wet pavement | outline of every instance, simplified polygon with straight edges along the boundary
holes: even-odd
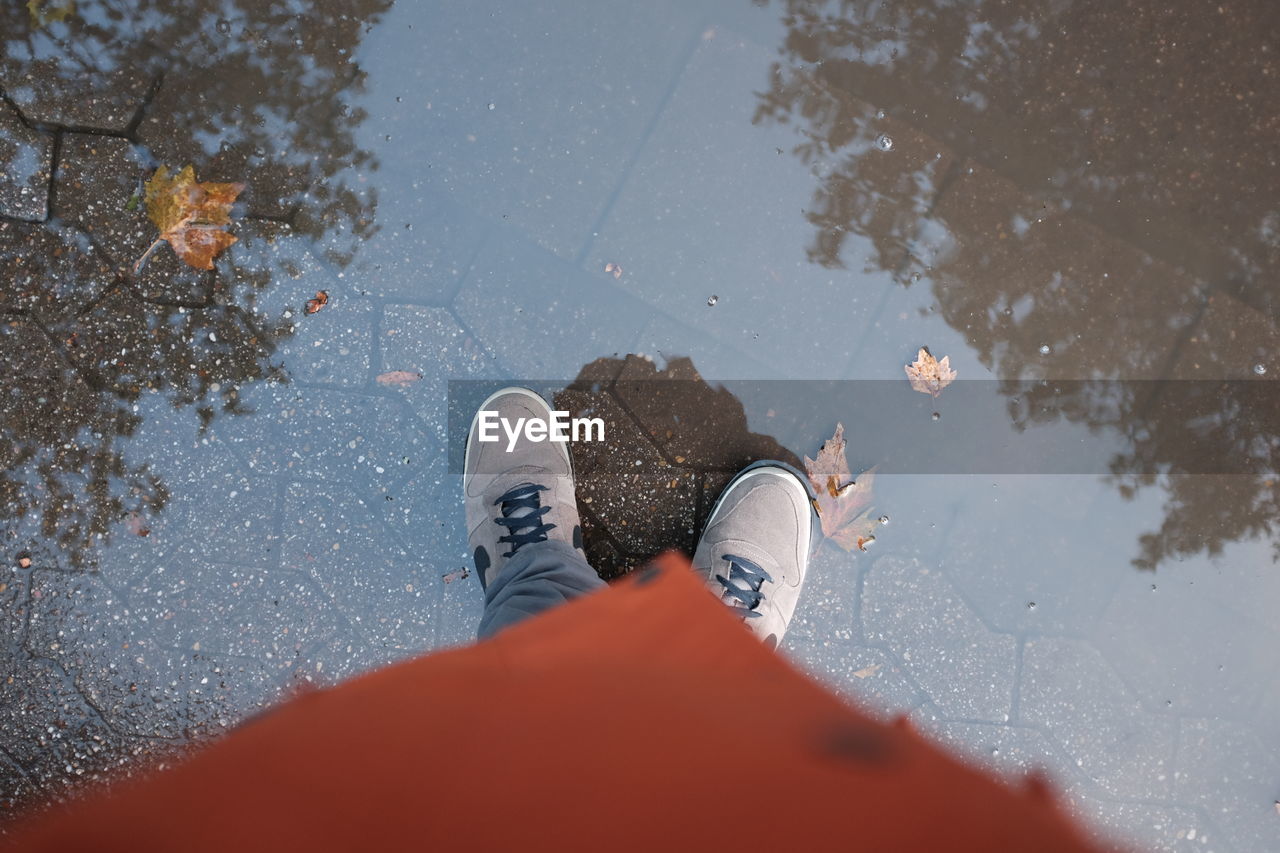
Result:
[[[1117,4],[1086,0],[954,4],[931,2],[390,3],[386,1],[165,4],[80,0],[66,21],[34,20],[19,2],[0,8],[0,554],[0,790],[8,813],[65,796],[88,778],[169,758],[299,689],[473,637],[481,596],[468,566],[457,473],[450,465],[449,381],[547,381],[568,407],[604,413],[608,445],[574,447],[591,558],[610,577],[666,545],[689,549],[720,484],[751,458],[811,456],[843,421],[854,472],[877,466],[874,511],[888,517],[866,554],[821,548],[784,650],[800,664],[877,714],[907,713],[923,731],[1002,774],[1045,768],[1073,812],[1105,832],[1156,849],[1262,851],[1280,847],[1280,585],[1273,419],[1241,416],[1245,386],[1279,376],[1279,10],[1267,0]],[[929,424],[935,446],[962,457],[971,447],[958,386],[934,400],[911,393],[902,370],[924,344],[993,396],[997,436],[1060,429],[1061,441],[1117,440],[1123,449],[1099,467],[1024,469],[989,451],[968,472],[885,460],[870,388],[901,386],[911,430]],[[231,230],[240,240],[208,272],[187,268],[164,246],[137,275],[131,269],[156,235],[137,199],[154,168],[193,164],[201,180],[245,182]],[[1207,431],[1222,460],[1186,450]],[[422,374],[403,386],[378,379],[389,370]],[[1028,381],[1088,380],[1044,392]]]

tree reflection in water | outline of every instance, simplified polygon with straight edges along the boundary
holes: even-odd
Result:
[[[337,177],[344,169],[375,168],[372,155],[354,142],[364,114],[347,103],[363,86],[363,74],[352,58],[362,36],[389,8],[390,0],[306,4],[284,0],[205,0],[177,5],[147,0],[79,0],[69,20],[35,27],[24,3],[0,4],[0,129],[0,155],[6,170],[28,176],[23,204],[0,207],[0,510],[4,554],[19,566],[93,568],[100,549],[127,526],[129,535],[145,535],[147,519],[163,511],[169,496],[164,482],[127,446],[142,422],[137,404],[142,395],[157,393],[206,424],[218,415],[241,413],[240,389],[274,372],[271,353],[293,326],[261,308],[261,297],[287,267],[284,262],[234,268],[224,259],[210,275],[182,267],[166,249],[137,277],[129,269],[155,233],[133,196],[155,166],[193,164],[202,180],[240,180],[250,185],[237,209],[235,231],[244,241],[264,240],[252,220],[271,220],[273,233],[314,240],[339,230],[355,241],[371,234],[376,196]],[[336,246],[326,256],[339,266],[349,261],[352,247]]]
[[[787,32],[753,120],[795,127],[794,154],[821,176],[806,217],[814,229],[809,260],[836,269],[847,265],[850,234],[869,240],[868,266],[890,271],[903,286],[930,285],[941,315],[997,376],[1023,380],[1066,369],[1065,378],[1105,380],[1077,384],[1071,396],[1049,388],[1039,397],[1018,384],[1013,418],[1021,426],[1062,419],[1130,436],[1134,450],[1113,460],[1111,480],[1126,498],[1157,485],[1166,490],[1164,521],[1140,536],[1134,565],[1147,569],[1195,553],[1218,554],[1231,541],[1269,537],[1280,548],[1274,522],[1280,507],[1280,478],[1274,476],[1275,416],[1240,417],[1246,385],[1227,385],[1207,395],[1104,381],[1122,379],[1249,378],[1254,352],[1235,334],[1203,334],[1213,300],[1242,299],[1267,326],[1278,313],[1269,282],[1280,268],[1275,188],[1280,180],[1269,137],[1280,81],[1265,43],[1274,8],[1263,0],[1236,3],[1205,16],[1193,4],[1117,6],[1099,0],[884,4],[867,0],[753,0],[779,10]],[[888,168],[877,144],[889,126],[924,136],[949,157],[913,154]],[[1222,460],[1248,459],[1249,475],[1191,476],[1214,460],[1187,458],[1188,446],[1203,454],[1207,429]],[[1216,157],[1213,142],[1229,140],[1232,157]],[[1119,34],[1120,14],[1127,32],[1144,32],[1138,45]],[[1194,371],[1179,356],[1195,345]],[[1052,369],[1036,355],[1053,352]]]

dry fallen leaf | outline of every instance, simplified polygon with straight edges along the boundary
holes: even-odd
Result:
[[[864,679],[873,675],[881,668],[881,664],[873,664],[851,673],[859,679]]]
[[[316,313],[324,307],[328,303],[329,297],[327,291],[318,290],[314,298],[308,300],[305,305],[305,313],[309,315]]]
[[[171,176],[166,166],[160,166],[145,185],[145,203],[148,216],[161,232],[160,236],[134,266],[136,273],[161,241],[167,241],[182,260],[192,267],[208,270],[213,268],[213,258],[238,240],[222,228],[230,223],[230,209],[245,185],[241,183],[198,183],[192,166],[188,165],[175,176]]]
[[[422,378],[422,373],[400,370],[396,370],[383,373],[376,377],[376,381],[382,385],[403,387],[418,381]]]
[[[865,545],[874,540],[873,530],[879,522],[870,515],[874,468],[862,473],[855,481],[852,477],[846,459],[842,424],[838,424],[833,437],[824,443],[815,460],[805,457],[804,462],[807,475],[817,494],[815,508],[818,512],[824,536],[846,551],[865,550]]]
[[[951,369],[949,363],[949,356],[945,356],[939,361],[934,358],[927,348],[921,347],[915,362],[904,367],[912,388],[920,392],[929,394],[934,398],[957,377],[957,372]]]
[[[51,23],[66,20],[75,10],[75,0],[28,0],[26,5],[33,25],[38,28],[46,26]]]
[[[150,528],[146,526],[145,520],[141,514],[137,512],[130,512],[126,518],[126,528],[132,533],[142,537],[146,537],[150,535]]]

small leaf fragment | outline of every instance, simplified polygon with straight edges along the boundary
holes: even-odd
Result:
[[[920,347],[915,363],[904,366],[912,388],[917,391],[929,394],[936,399],[941,391],[957,377],[957,371],[950,369],[949,356],[945,356],[939,361],[935,359],[926,347]]]
[[[873,664],[853,672],[852,675],[860,679],[864,679],[875,675],[881,667],[881,664]]]
[[[32,560],[29,556],[25,556],[25,555],[18,558],[18,566],[23,569],[30,568],[32,564]]]
[[[313,299],[308,300],[305,305],[305,313],[309,315],[317,313],[320,310],[328,303],[329,297],[327,291],[319,290]]]
[[[28,0],[26,5],[33,25],[38,28],[46,26],[51,23],[63,21],[75,12],[75,0]]]
[[[464,567],[457,570],[444,574],[442,578],[445,584],[449,584],[457,580],[464,579],[470,575],[470,570]]]
[[[375,378],[378,383],[383,385],[390,386],[403,387],[418,381],[422,379],[423,374],[420,372],[416,372],[400,370],[395,370],[380,374]]]

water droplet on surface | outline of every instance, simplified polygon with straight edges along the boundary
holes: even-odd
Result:
[[[1265,375],[1267,371],[1266,365],[1260,363],[1253,365],[1253,372],[1257,375]]]
[[[886,134],[882,134],[875,140],[876,147],[883,151],[889,151],[893,149],[894,143],[893,139]]]
[[[1050,345],[1046,344],[1042,344],[1039,348],[1039,353],[1042,355],[1049,355],[1051,351]]]
[[[218,32],[225,35],[229,33],[231,29],[231,25],[229,21],[225,19],[219,19],[216,24],[216,28]]]
[[[877,111],[876,116],[877,119],[884,119],[886,116],[886,112],[883,108]]]
[[[1037,606],[1036,602],[1030,601],[1027,605],[1028,610],[1035,610]]]
[[[490,101],[487,105],[488,110],[492,111],[496,109],[496,104]]]
[[[879,523],[883,525],[887,525],[890,521],[889,516],[883,515],[878,518]]]
[[[713,294],[707,299],[707,303],[708,307],[717,305],[719,299],[718,295]]]
[[[931,417],[933,421],[939,421],[940,419],[940,413],[935,411],[936,412],[933,412]]]
[[[992,748],[991,751],[991,755],[994,757],[998,757],[1000,754],[1000,750],[997,748]]]

